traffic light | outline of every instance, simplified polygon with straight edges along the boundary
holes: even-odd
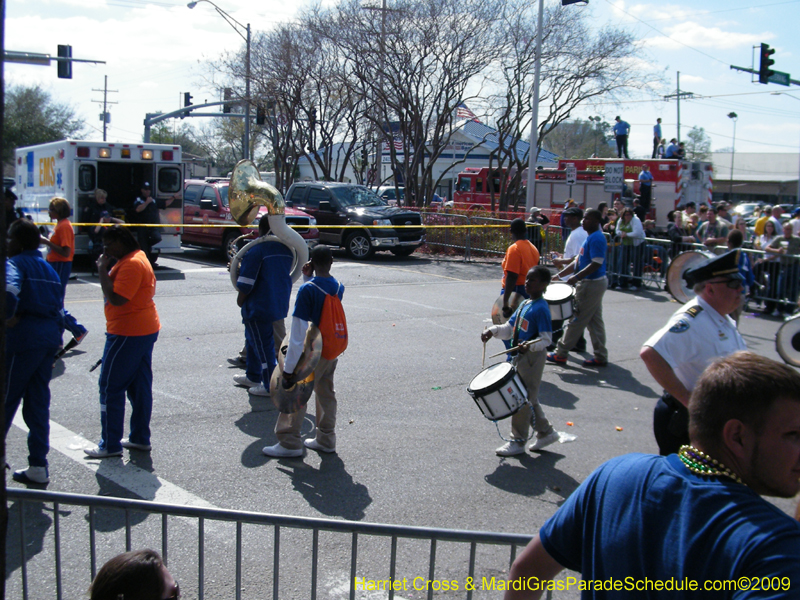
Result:
[[[72,64],[71,60],[63,61],[59,60],[57,66],[57,74],[58,78],[72,79]],[[57,45],[57,56],[60,58],[67,58],[71,59],[72,55],[72,49],[71,45]]]
[[[223,98],[226,103],[223,106],[223,113],[228,114],[232,112],[232,104],[229,102],[232,98],[232,88],[224,88]]]
[[[316,126],[317,116],[317,110],[316,108],[312,108],[310,112],[309,119],[310,127],[313,128]]]
[[[362,165],[364,167],[368,166],[368,152],[366,147],[362,147],[361,151],[361,155]]]
[[[256,124],[261,125],[265,125],[267,118],[267,116],[265,108],[261,103],[256,106]]]
[[[769,68],[776,62],[770,56],[775,53],[775,49],[771,49],[767,44],[762,43],[760,46],[760,64],[758,77],[759,83],[767,84],[769,79],[775,72]]]
[[[184,107],[187,107],[192,105],[192,96],[189,92],[185,92],[187,93],[184,93]]]

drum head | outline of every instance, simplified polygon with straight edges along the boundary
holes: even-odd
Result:
[[[800,314],[787,320],[779,329],[776,335],[776,350],[786,363],[800,368]]]
[[[491,314],[492,323],[496,325],[504,324],[510,317],[505,317],[502,312],[503,300],[503,295],[500,295],[492,307]],[[512,292],[509,299],[509,305],[512,309],[512,315],[514,310],[519,307],[524,298],[519,294],[515,292]]]
[[[513,377],[512,371],[514,370],[510,362],[503,362],[491,366],[485,369],[473,378],[468,387],[468,391],[473,392],[487,392],[497,388],[503,382]]]
[[[565,302],[575,295],[575,289],[567,283],[559,282],[554,282],[549,284],[543,295],[544,299],[549,303],[561,303]]]
[[[692,288],[687,285],[683,275],[686,271],[699,265],[715,255],[701,251],[687,251],[678,255],[671,261],[666,278],[668,289],[672,296],[679,302],[683,304],[694,298],[695,294]]]

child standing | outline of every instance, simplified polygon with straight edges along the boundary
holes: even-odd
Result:
[[[75,247],[73,228],[69,219],[71,208],[69,203],[65,198],[55,197],[49,202],[49,217],[57,222],[54,232],[49,239],[42,237],[42,241],[49,249],[47,261],[59,276],[63,288],[62,299],[64,299],[67,285],[70,276]],[[56,356],[56,359],[82,342],[88,333],[87,329],[82,325],[64,308],[65,328],[72,334],[73,338],[67,345],[62,348]]]

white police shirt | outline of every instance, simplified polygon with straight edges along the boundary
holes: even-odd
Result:
[[[712,361],[719,357],[724,357],[747,348],[733,321],[729,316],[721,315],[706,302],[698,296],[675,312],[664,327],[651,336],[643,345],[653,348],[671,367],[682,384],[691,392],[701,374]]]

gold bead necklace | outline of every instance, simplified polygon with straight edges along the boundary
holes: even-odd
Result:
[[[740,484],[744,484],[741,478],[722,463],[712,458],[707,454],[690,445],[684,445],[680,449],[678,454],[680,459],[690,471],[698,475],[707,476],[727,477]]]

